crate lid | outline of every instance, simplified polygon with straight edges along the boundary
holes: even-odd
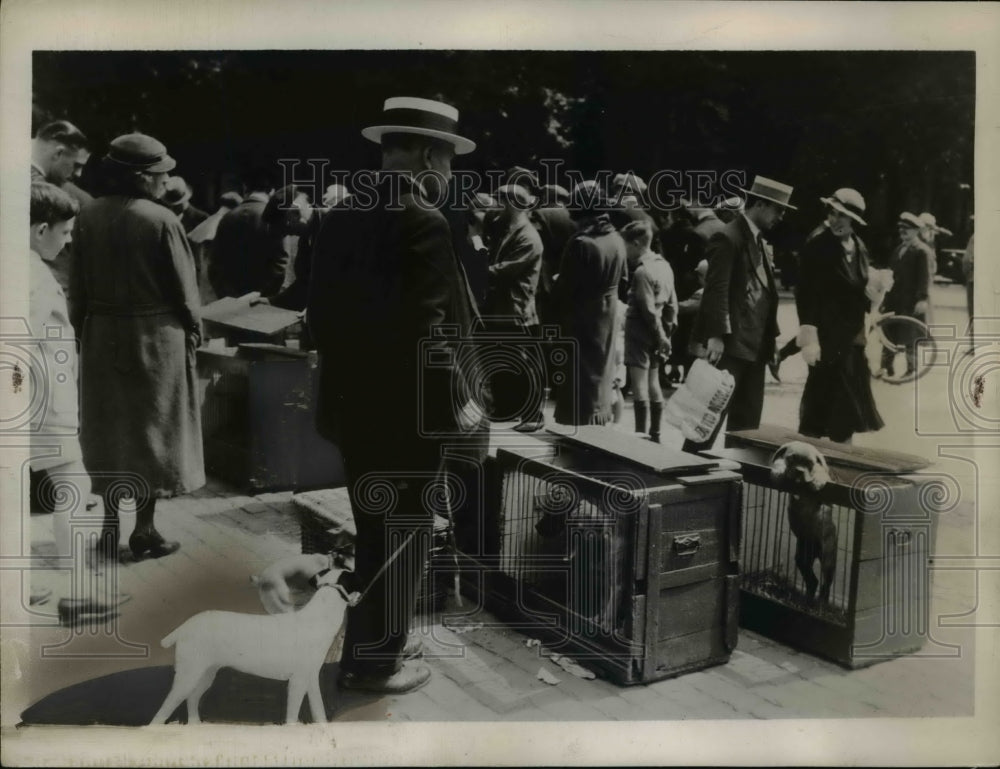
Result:
[[[932,462],[920,456],[887,450],[866,448],[803,436],[789,429],[772,425],[763,425],[758,429],[738,431],[727,433],[729,446],[738,447],[761,448],[771,453],[789,441],[802,441],[818,448],[827,459],[828,464],[869,471],[878,471],[890,473],[906,473],[928,467]]]
[[[573,427],[556,425],[546,429],[562,442],[595,450],[632,464],[653,473],[666,476],[689,475],[711,471],[719,467],[719,460],[706,458],[666,447],[630,433],[626,433],[604,426],[581,426]]]
[[[252,332],[264,335],[274,335],[300,322],[300,313],[266,304],[251,304],[254,295],[247,295],[243,297],[224,297],[201,308],[201,317],[203,321],[227,329]]]

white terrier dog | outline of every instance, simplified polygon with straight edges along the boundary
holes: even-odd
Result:
[[[172,688],[151,723],[163,724],[179,705],[186,700],[189,724],[200,723],[198,707],[201,698],[211,685],[219,668],[226,667],[267,678],[288,681],[286,723],[297,722],[302,701],[308,695],[313,722],[326,722],[326,717],[319,684],[319,671],[342,627],[349,599],[336,582],[339,572],[324,574],[316,593],[304,607],[297,611],[260,615],[221,611],[204,611],[189,619],[162,640],[163,648],[175,647],[175,668]],[[263,598],[266,584],[270,584],[266,570],[259,580]],[[281,606],[291,606],[290,597],[284,594],[275,603]],[[285,592],[283,580],[278,580],[278,592]]]

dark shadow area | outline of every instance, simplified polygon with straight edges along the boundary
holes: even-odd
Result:
[[[168,666],[156,666],[125,671],[83,682],[52,693],[25,710],[20,726],[39,725],[74,725],[140,726],[148,724],[158,710],[172,683],[174,670]],[[287,683],[245,674],[231,669],[222,669],[201,701],[200,714],[204,723],[267,725],[284,723],[287,698]],[[340,663],[330,663],[323,666],[319,677],[328,721],[338,715],[343,716],[378,699],[379,695],[339,691],[335,684]],[[186,706],[181,705],[167,723],[187,723]],[[306,723],[312,721],[308,702],[303,702],[299,721]]]

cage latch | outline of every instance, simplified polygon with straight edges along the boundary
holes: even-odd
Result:
[[[700,549],[701,543],[701,539],[700,534],[691,534],[674,537],[673,546],[676,553],[681,556],[693,555]]]

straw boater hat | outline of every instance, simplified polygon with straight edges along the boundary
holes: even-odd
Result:
[[[412,97],[393,97],[385,100],[381,124],[364,128],[361,133],[366,138],[379,144],[383,135],[389,133],[403,133],[427,136],[443,140],[454,145],[456,156],[471,153],[476,147],[475,142],[456,134],[459,116],[458,109],[442,102]]]
[[[821,198],[821,201],[835,210],[846,215],[863,225],[867,224],[861,215],[865,212],[866,204],[860,193],[850,188],[841,188],[834,192],[832,196]]]
[[[764,177],[756,176],[752,186],[749,190],[739,188],[745,195],[762,199],[792,210],[797,210],[797,207],[790,205],[789,201],[793,191],[792,187]]]
[[[139,171],[158,173],[172,171],[176,166],[176,161],[168,155],[166,147],[155,138],[141,133],[133,133],[117,137],[112,141],[107,154],[105,160],[117,166]]]
[[[924,223],[915,215],[909,212],[902,212],[898,219],[898,223],[910,228],[919,229],[923,227]]]

